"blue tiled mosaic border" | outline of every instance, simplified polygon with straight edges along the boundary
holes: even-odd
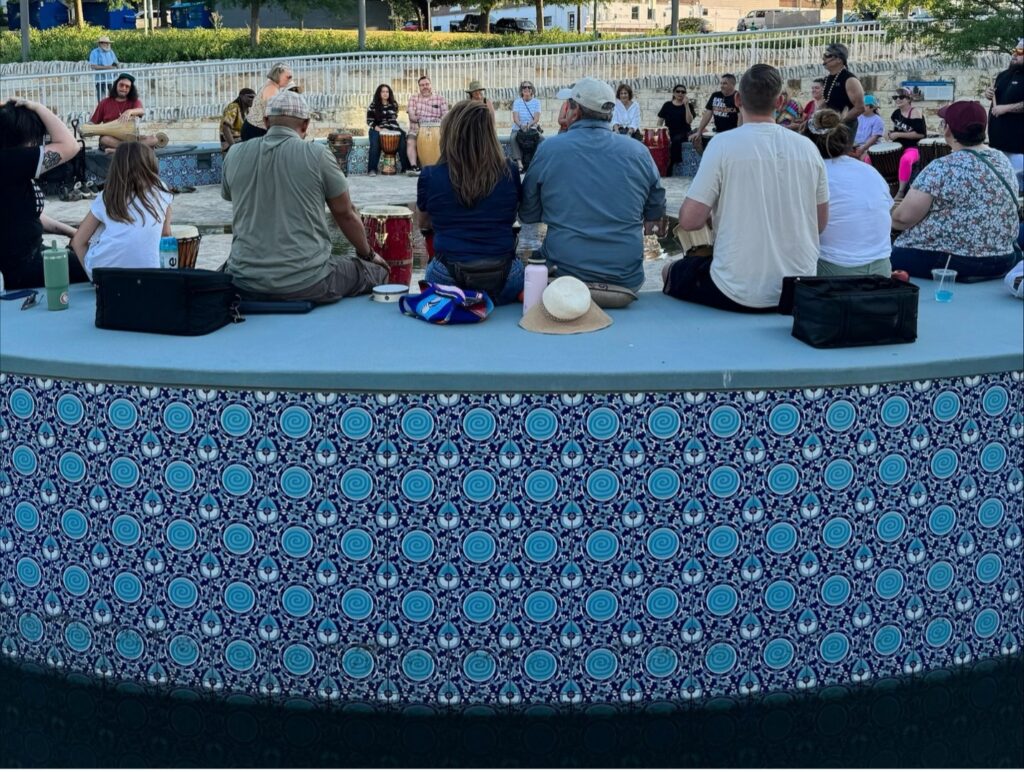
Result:
[[[1022,633],[1022,458],[1024,374],[1017,372],[970,378],[813,390],[647,394],[445,395],[242,392],[99,384],[0,375],[0,649],[8,657],[114,678],[224,690],[389,704],[494,705],[638,703],[851,683],[1017,653]]]

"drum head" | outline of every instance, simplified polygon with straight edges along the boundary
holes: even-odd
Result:
[[[385,205],[366,206],[360,212],[363,217],[396,218],[412,218],[412,212],[408,207]]]
[[[373,301],[387,303],[396,303],[401,296],[409,292],[409,286],[401,284],[384,284],[373,287],[371,298]]]
[[[395,135],[399,135],[402,133],[398,130],[382,129],[378,129],[378,134],[388,136]]]
[[[199,236],[199,232],[197,227],[188,225],[171,225],[171,236],[177,239],[195,238]]]
[[[894,142],[879,142],[869,147],[869,153],[882,153],[891,152],[895,150],[901,150],[902,146],[898,143]]]

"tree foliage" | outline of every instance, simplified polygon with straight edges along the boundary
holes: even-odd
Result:
[[[934,22],[911,25],[893,25],[889,33],[896,38],[911,39],[923,44],[941,58],[958,63],[968,62],[978,53],[1010,51],[1024,32],[1024,0],[931,0],[924,5],[934,18]]]

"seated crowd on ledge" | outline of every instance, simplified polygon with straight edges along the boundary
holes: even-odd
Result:
[[[831,109],[829,100],[798,118],[799,130],[778,119],[791,111],[779,71],[762,63],[748,69],[728,96],[737,113],[737,127],[720,134],[707,147],[678,215],[682,232],[714,232],[713,248],[691,253],[665,267],[663,292],[679,299],[731,311],[754,312],[777,309],[784,275],[888,275],[898,270],[923,279],[947,263],[963,282],[1003,277],[1019,259],[1017,181],[1010,154],[984,146],[989,115],[977,101],[956,101],[938,111],[951,153],[925,166],[895,206],[887,184],[856,145],[856,127],[870,107],[846,69],[846,47],[831,43],[822,56],[827,68],[846,94],[843,109]],[[643,239],[665,216],[665,190],[648,148],[612,127],[622,101],[606,82],[584,77],[558,94],[565,131],[540,143],[524,176],[516,159],[507,160],[497,137],[493,106],[484,99],[467,99],[447,109],[441,121],[439,162],[422,170],[416,195],[420,228],[434,231],[435,256],[425,272],[428,281],[477,288],[483,281],[496,303],[512,303],[522,292],[524,268],[516,252],[515,221],[547,224],[547,235],[534,257],[545,260],[552,276],[572,276],[587,284],[597,305],[620,308],[634,301],[644,281]],[[265,103],[265,134],[231,146],[223,163],[222,196],[233,204],[233,240],[226,268],[243,295],[260,299],[291,299],[327,303],[367,292],[388,279],[388,264],[373,252],[343,175],[328,146],[305,141],[311,113],[302,95],[282,87]],[[0,209],[8,237],[0,248],[0,268],[9,289],[42,286],[41,232],[60,227],[45,216],[34,177],[73,157],[79,148],[69,130],[41,104],[9,101],[0,110],[0,187],[9,203]],[[143,142],[124,142],[115,149],[108,184],[71,242],[81,265],[72,264],[72,280],[85,281],[96,266],[150,266],[171,218],[170,194],[159,178],[153,150]],[[354,258],[333,255],[324,206],[355,249]],[[1024,50],[1016,50],[1011,69],[1024,65]]]

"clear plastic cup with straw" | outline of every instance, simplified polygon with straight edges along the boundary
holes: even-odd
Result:
[[[949,269],[951,255],[949,255],[943,268],[937,268],[932,270],[932,280],[938,283],[935,289],[935,298],[937,302],[947,303],[953,301],[957,271]]]

